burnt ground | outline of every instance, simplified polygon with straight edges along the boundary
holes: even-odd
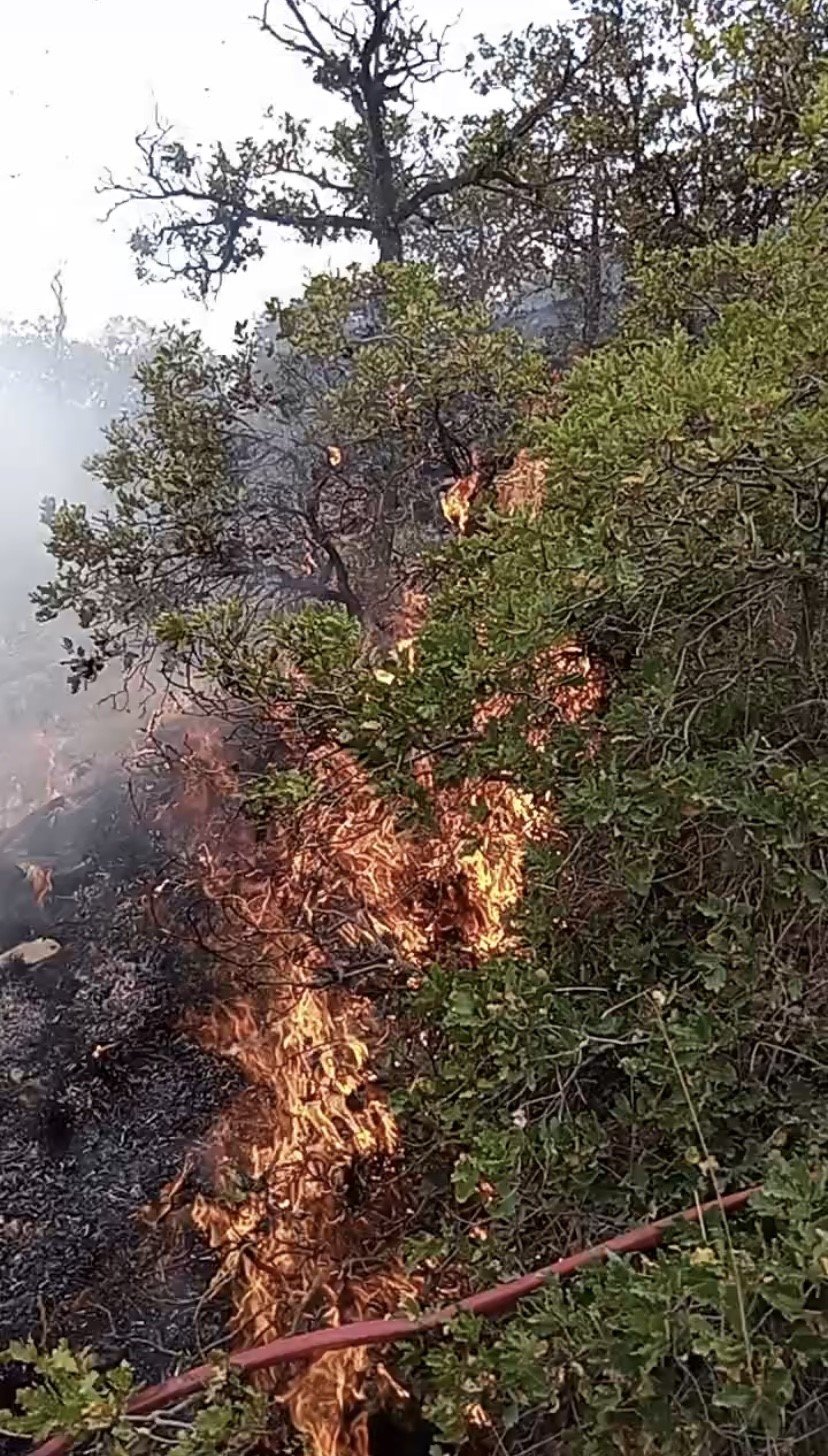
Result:
[[[179,1031],[183,1009],[205,1000],[207,970],[154,930],[141,903],[142,892],[165,876],[165,846],[138,820],[123,772],[90,791],[32,816],[15,831],[0,833],[0,953],[34,936],[51,936],[61,944],[60,954],[37,966],[0,967],[0,1345],[27,1334],[48,1345],[64,1334],[73,1344],[92,1346],[105,1361],[127,1357],[146,1380],[170,1371],[177,1355],[195,1355],[221,1341],[225,1313],[219,1302],[203,1298],[215,1267],[208,1251],[192,1234],[149,1228],[139,1212],[179,1170],[238,1086],[226,1064],[203,1051]],[[40,908],[20,866],[30,861],[53,869],[53,894]],[[11,1392],[0,1389],[0,1406]]]

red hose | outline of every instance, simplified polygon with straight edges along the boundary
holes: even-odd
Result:
[[[697,1223],[707,1214],[725,1214],[741,1210],[762,1189],[759,1184],[632,1229],[603,1243],[578,1251],[552,1264],[413,1319],[403,1318],[360,1321],[289,1336],[237,1352],[228,1357],[230,1367],[241,1372],[252,1372],[295,1361],[313,1359],[329,1351],[351,1347],[394,1343],[448,1325],[461,1311],[487,1318],[507,1311],[526,1295],[536,1292],[553,1277],[564,1278],[587,1265],[602,1260],[610,1254],[642,1252],[657,1247],[665,1231],[678,1222]],[[205,1363],[139,1392],[126,1404],[127,1415],[144,1415],[198,1393],[215,1377],[215,1365]],[[66,1456],[76,1437],[59,1432],[34,1449],[30,1456]]]

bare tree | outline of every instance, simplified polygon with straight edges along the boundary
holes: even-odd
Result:
[[[54,340],[54,349],[56,357],[61,357],[64,352],[66,340],[67,315],[62,271],[59,267],[55,273],[50,283],[50,289],[55,301]]]
[[[473,158],[442,154],[434,139],[441,129],[415,117],[418,91],[445,73],[445,32],[437,37],[398,0],[358,0],[341,18],[308,0],[278,0],[281,20],[272,14],[272,0],[264,0],[258,23],[263,34],[297,57],[311,70],[314,83],[345,104],[345,117],[327,129],[288,114],[274,118],[274,134],[262,143],[247,137],[230,152],[220,143],[204,154],[192,153],[159,122],[136,139],[142,164],[135,178],[121,183],[108,174],[100,190],[114,197],[112,208],[135,202],[155,205],[153,214],[131,237],[141,274],[153,268],[183,278],[203,296],[217,287],[224,276],[262,255],[262,232],[268,225],[292,231],[308,243],[362,237],[374,241],[380,261],[402,262],[406,229],[427,217],[430,203],[494,181],[518,185],[517,153],[571,83],[574,66],[571,50],[563,49],[544,94],[525,109],[503,118]]]

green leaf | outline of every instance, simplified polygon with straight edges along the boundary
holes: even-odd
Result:
[[[457,1200],[461,1203],[465,1202],[475,1193],[481,1175],[479,1167],[471,1158],[464,1154],[456,1161],[452,1174],[452,1182]]]

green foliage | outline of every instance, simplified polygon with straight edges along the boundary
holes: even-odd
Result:
[[[228,386],[227,370],[209,360],[196,334],[171,333],[135,372],[141,398],[140,408],[115,420],[105,432],[109,448],[89,462],[88,469],[106,490],[111,505],[93,517],[84,505],[65,503],[49,514],[49,551],[56,564],[55,577],[33,593],[39,620],[49,620],[71,608],[83,629],[90,629],[98,657],[120,653],[127,669],[144,652],[154,617],[171,606],[190,605],[212,597],[229,546],[230,526],[239,496],[231,467],[229,445],[230,407],[221,388]]]
[[[306,802],[313,795],[314,785],[312,778],[296,770],[277,770],[273,769],[254,778],[246,784],[242,802],[245,813],[255,820],[266,823],[279,809],[296,807]]]
[[[442,459],[436,427],[438,412],[449,435],[460,444],[509,449],[519,420],[549,393],[549,375],[542,356],[511,329],[495,329],[486,308],[454,302],[439,282],[434,270],[422,263],[403,266],[383,265],[371,271],[354,270],[334,278],[323,274],[312,281],[300,306],[280,312],[286,335],[302,354],[323,359],[354,356],[346,375],[322,404],[321,415],[330,440],[368,450],[383,442],[390,456],[393,445],[421,469]]]
[[[548,501],[536,522],[495,518],[448,554],[414,665],[372,698],[375,739],[393,747],[384,760],[365,746],[375,774],[399,788],[415,755],[430,741],[437,780],[504,772],[529,790],[551,794],[565,839],[530,849],[519,953],[473,966],[448,959],[429,973],[414,1009],[425,1043],[410,1039],[397,1102],[412,1162],[430,1167],[428,1187],[451,1188],[422,1222],[431,1260],[460,1262],[479,1286],[646,1217],[773,1175],[775,1153],[824,1168],[826,1094],[823,968],[828,947],[828,773],[825,766],[828,366],[822,322],[828,308],[828,215],[820,205],[752,248],[723,244],[650,264],[621,338],[571,371],[556,417],[531,426],[533,445],[548,461]],[[705,1255],[664,1253],[651,1270],[617,1265],[583,1282],[593,1310],[579,1323],[580,1278],[545,1310],[555,1362],[565,1365],[559,1418],[539,1388],[533,1351],[548,1327],[518,1313],[496,1346],[497,1410],[543,1403],[545,1422],[563,1421],[566,1449],[683,1452],[757,1450],[784,1423],[804,1439],[818,1426],[817,1343],[802,1363],[798,1340],[822,1334],[821,1295],[801,1278],[805,1243],[819,1249],[821,1206],[764,1254],[764,1224]],[[608,673],[608,699],[599,717],[549,728],[543,748],[526,741],[537,653],[573,636]],[[470,1395],[467,1349],[429,1354],[423,1388],[438,1391],[447,1431],[456,1431],[459,1411],[484,1399],[489,1361]],[[741,1287],[751,1360],[716,1346],[711,1331]],[[522,707],[472,735],[473,707],[498,692],[515,693]],[[769,1315],[761,1286],[804,1297],[803,1323],[789,1344],[781,1293]],[[654,1345],[639,1366],[614,1365],[627,1352],[652,1300]],[[528,1441],[522,1416],[511,1440]],[[710,1283],[710,1306],[692,1282]]]
[[[444,274],[485,299],[522,297],[531,281],[566,280],[570,302],[556,343],[563,353],[606,336],[615,319],[619,288],[618,265],[629,266],[636,248],[690,247],[712,239],[756,241],[766,227],[788,217],[793,203],[825,185],[825,154],[808,139],[819,122],[819,94],[828,51],[824,12],[819,0],[685,0],[680,6],[642,0],[619,7],[608,0],[583,0],[562,23],[534,25],[482,44],[473,84],[482,95],[505,94],[513,105],[542,107],[539,123],[511,159],[511,188],[470,190],[442,200],[416,236],[417,255],[438,262]],[[504,118],[498,113],[465,119],[462,144],[471,156]],[[565,85],[560,84],[569,45],[579,57]]]
[[[88,1351],[74,1353],[64,1340],[49,1352],[39,1352],[33,1341],[12,1343],[0,1356],[4,1363],[18,1362],[30,1367],[39,1378],[36,1383],[20,1391],[17,1400],[21,1413],[2,1412],[0,1422],[7,1433],[36,1438],[42,1438],[64,1429],[76,1433],[99,1431],[118,1424],[133,1388],[134,1374],[126,1361],[107,1371],[99,1371]]]
[[[317,727],[335,728],[350,702],[349,687],[359,663],[362,643],[359,624],[340,610],[307,606],[290,614],[262,612],[257,605],[236,597],[197,609],[164,613],[155,624],[154,631],[161,649],[187,662],[204,682],[263,712],[279,701],[301,702],[307,710],[305,725],[311,737]]]
[[[450,1344],[430,1347],[423,1356],[429,1382],[429,1413],[446,1440],[462,1440],[474,1406],[507,1431],[519,1446],[544,1435],[567,1451],[592,1456],[651,1451],[691,1456],[730,1450],[767,1449],[766,1441],[789,1438],[808,1452],[820,1449],[818,1435],[808,1443],[808,1431],[819,1427],[823,1371],[828,1352],[828,1205],[824,1176],[813,1180],[804,1166],[774,1158],[767,1167],[765,1191],[748,1213],[725,1230],[718,1216],[706,1217],[703,1227],[672,1231],[657,1256],[614,1258],[563,1283],[553,1281],[514,1318],[498,1326],[468,1318],[457,1321]]]
[[[216,1456],[249,1450],[267,1426],[267,1400],[244,1386],[220,1364],[194,1410],[192,1400],[177,1404],[174,1411],[133,1417],[125,1408],[135,1392],[134,1372],[127,1362],[102,1371],[90,1351],[73,1351],[64,1339],[50,1351],[39,1352],[33,1341],[14,1342],[0,1354],[0,1362],[27,1365],[34,1381],[18,1392],[14,1411],[0,1411],[0,1432],[39,1441],[61,1431],[94,1443],[94,1449],[118,1456],[153,1456],[162,1448],[170,1456]]]
[[[285,334],[299,355],[326,368],[332,381],[313,403],[313,437],[334,444],[342,455],[342,487],[351,486],[347,509],[355,486],[367,504],[344,549],[351,576],[371,616],[383,615],[370,604],[387,602],[390,589],[415,558],[437,539],[444,524],[439,507],[439,492],[449,476],[469,471],[473,449],[485,456],[513,448],[528,414],[549,396],[549,371],[540,353],[512,330],[496,328],[486,309],[460,305],[440,286],[431,267],[410,264],[313,279],[301,304],[278,313]]]
[[[197,671],[247,701],[262,702],[272,691],[284,692],[288,663],[316,683],[345,678],[358,653],[356,619],[382,619],[414,559],[444,526],[438,498],[454,451],[459,469],[468,468],[469,450],[509,449],[527,415],[548,396],[550,378],[542,357],[513,331],[496,329],[483,308],[463,308],[444,296],[429,267],[410,265],[314,279],[301,303],[280,313],[285,348],[270,372],[244,336],[228,358],[211,359],[195,335],[171,334],[139,369],[140,404],[108,428],[108,448],[88,465],[107,493],[109,505],[98,515],[66,502],[49,515],[49,550],[56,564],[55,577],[33,594],[41,620],[71,609],[92,639],[88,650],[68,642],[74,686],[95,677],[109,657],[120,656],[128,676],[150,662],[168,677]],[[336,447],[339,463],[327,466],[324,447]]]

